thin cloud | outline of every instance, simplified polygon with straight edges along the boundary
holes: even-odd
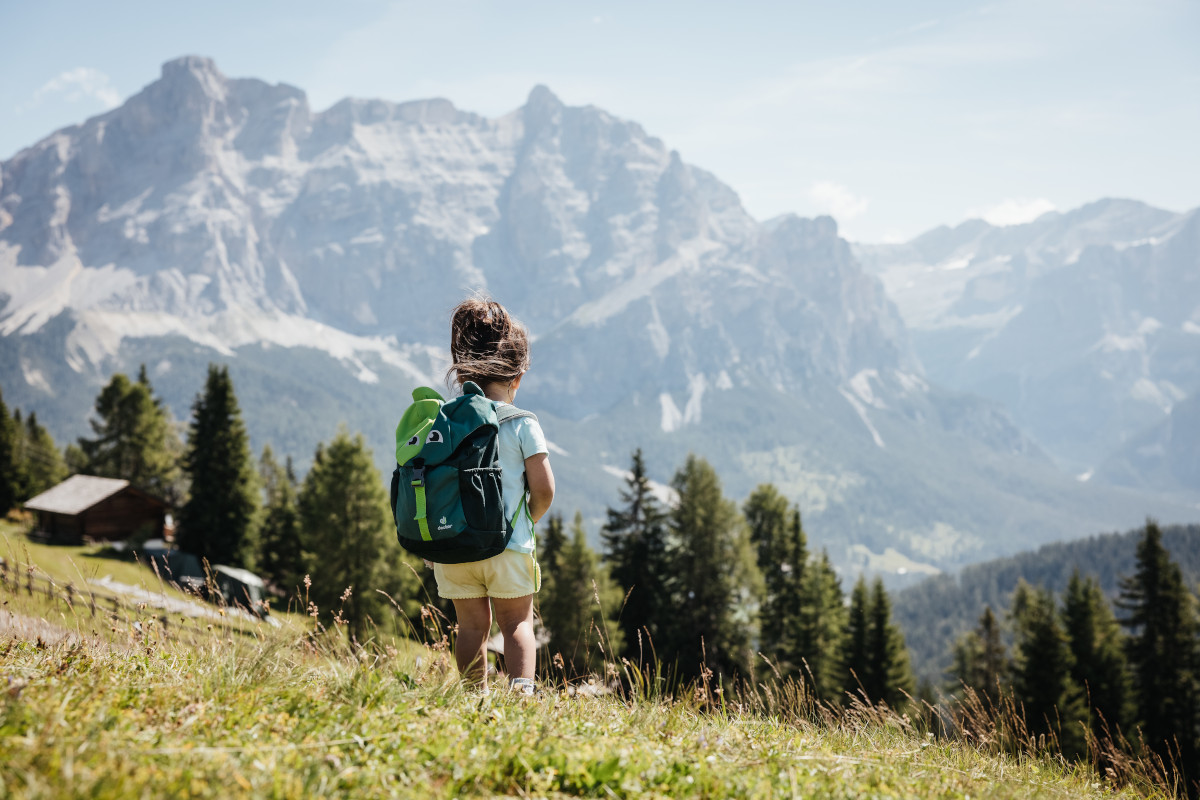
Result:
[[[1033,221],[1045,213],[1056,210],[1055,204],[1045,198],[1008,198],[989,208],[968,210],[966,216],[970,218],[981,219],[995,226],[1008,226],[1022,224]]]
[[[867,198],[856,195],[847,187],[832,181],[818,181],[811,186],[809,193],[810,200],[819,211],[829,214],[839,221],[847,221],[859,216],[867,210],[869,203]]]
[[[49,97],[56,96],[67,102],[74,103],[87,99],[98,100],[106,109],[114,108],[120,104],[120,95],[113,85],[108,75],[92,67],[78,67],[73,69],[64,71],[35,90],[29,102],[18,108],[18,112],[28,110],[39,105]]]

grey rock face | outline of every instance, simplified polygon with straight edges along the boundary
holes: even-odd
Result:
[[[796,377],[847,380],[864,367],[918,371],[899,321],[876,280],[861,272],[831,220],[789,219],[764,231],[742,208],[735,194],[710,175],[687,165],[639,127],[592,107],[567,108],[545,87],[534,88],[525,107],[496,121],[461,112],[444,99],[406,103],[347,100],[315,115],[298,89],[224,77],[208,59],[189,57],[165,64],[162,78],[111,113],[56,134],[4,164],[0,203],[11,219],[0,233],[12,270],[69,262],[89,273],[108,267],[116,274],[49,311],[116,311],[210,316],[223,312],[296,314],[358,335],[394,337],[401,342],[441,343],[446,312],[468,289],[487,288],[517,311],[534,329],[587,346],[589,335],[610,347],[614,337],[651,341],[657,367],[670,361],[680,376],[752,369],[791,387]],[[654,336],[627,327],[625,314],[654,317]]]
[[[298,88],[224,77],[208,59],[189,57],[165,64],[162,78],[113,111],[54,134],[0,165],[0,342],[6,357],[0,373],[8,403],[36,410],[61,436],[82,434],[88,406],[107,374],[144,363],[177,413],[188,407],[208,359],[231,360],[253,436],[303,458],[342,421],[365,432],[386,466],[392,429],[414,385],[438,383],[445,368],[448,312],[469,290],[487,289],[528,324],[536,342],[521,401],[540,414],[559,451],[566,507],[597,516],[612,498],[630,450],[641,445],[664,479],[691,449],[714,459],[737,497],[762,480],[779,481],[810,513],[813,538],[851,561],[895,550],[903,564],[944,565],[1033,538],[1090,534],[1099,520],[1052,508],[1043,495],[1066,491],[1070,510],[1090,505],[1076,485],[1043,489],[1059,477],[997,404],[931,386],[880,280],[863,269],[831,218],[783,218],[763,226],[746,214],[734,192],[634,124],[592,107],[566,107],[546,87],[536,87],[523,107],[496,120],[469,114],[440,99],[403,103],[348,99],[315,114]],[[944,232],[912,247],[950,254],[993,235],[982,229]],[[1015,496],[1032,498],[1019,512],[999,513]],[[1070,262],[1107,268],[1089,255]],[[1066,275],[1046,268],[1030,280]]]
[[[998,229],[978,220],[932,231],[906,245],[858,248],[865,264],[882,277],[913,331],[914,344],[932,379],[958,389],[996,399],[1059,460],[1081,472],[1090,471],[1148,427],[1164,421],[1176,403],[1200,388],[1200,210],[1178,215],[1130,201],[1106,200],[1063,214],[1048,214],[1029,224]]]

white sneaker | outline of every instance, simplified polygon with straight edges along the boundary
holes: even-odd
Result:
[[[535,685],[533,679],[529,678],[513,678],[510,682],[510,689],[515,692],[526,695],[533,695],[535,691]]]

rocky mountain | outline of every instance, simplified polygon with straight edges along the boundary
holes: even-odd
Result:
[[[1131,201],[1104,200],[1064,214],[1051,212],[1028,224],[997,228],[977,219],[929,232],[904,245],[860,246],[855,251],[870,271],[880,276],[902,312],[929,378],[957,390],[977,393],[1000,403],[1058,462],[1086,477],[1116,457],[1125,465],[1104,467],[1104,476],[1129,484],[1178,490],[1181,481],[1146,461],[1153,453],[1132,459],[1118,455],[1166,423],[1176,405],[1200,389],[1200,209],[1179,215]],[[1185,488],[1200,490],[1194,476],[1181,479]]]
[[[1173,404],[1165,420],[1137,434],[1102,463],[1096,474],[1096,478],[1114,484],[1144,487],[1158,487],[1186,491],[1200,489],[1200,392]]]
[[[85,433],[89,405],[108,374],[147,364],[155,388],[184,417],[210,360],[228,361],[256,446],[267,442],[303,461],[341,422],[364,432],[388,470],[394,426],[415,385],[442,383],[449,309],[469,290],[487,289],[528,324],[534,336],[533,364],[519,402],[538,413],[552,442],[562,510],[597,517],[615,497],[632,449],[644,448],[653,476],[664,484],[690,450],[711,458],[735,498],[769,479],[802,504],[812,538],[845,565],[914,573],[1139,520],[1150,510],[1172,520],[1195,511],[1130,491],[1099,491],[1061,474],[996,404],[939,387],[926,378],[898,312],[828,218],[754,221],[732,190],[639,128],[594,107],[566,107],[545,87],[535,88],[523,108],[494,120],[461,111],[445,100],[392,103],[349,99],[316,113],[298,88],[224,77],[209,60],[190,56],[164,65],[162,77],[117,109],[47,137],[0,166],[0,375],[7,403],[35,410],[61,439]]]

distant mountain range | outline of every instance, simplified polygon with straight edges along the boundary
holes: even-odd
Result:
[[[633,448],[643,447],[652,476],[663,484],[691,450],[710,459],[736,499],[768,480],[801,504],[811,539],[845,567],[913,576],[1055,540],[1137,523],[1149,512],[1167,521],[1196,517],[1194,501],[1081,482],[1059,469],[996,401],[944,386],[924,371],[903,318],[883,289],[891,280],[883,250],[865,254],[884,281],[865,271],[831,218],[784,217],[762,225],[747,214],[732,190],[639,128],[594,107],[566,107],[545,87],[536,87],[523,107],[495,120],[460,111],[444,99],[402,103],[347,99],[317,114],[297,88],[223,76],[209,59],[189,57],[164,64],[162,77],[115,110],[53,134],[0,165],[0,380],[8,404],[34,410],[60,439],[82,435],[95,393],[112,372],[147,365],[152,382],[179,416],[186,416],[208,361],[228,361],[253,440],[306,461],[341,421],[366,434],[381,468],[390,470],[392,430],[415,385],[440,385],[447,364],[448,310],[469,291],[486,288],[528,324],[534,336],[533,365],[518,402],[538,413],[551,441],[562,512],[581,508],[593,522],[614,502]]]
[[[1103,200],[1067,213],[1050,212],[1027,224],[996,228],[978,219],[931,231],[904,245],[858,246],[855,252],[870,272],[880,275],[905,319],[929,378],[954,389],[978,394],[1000,403],[1059,463],[1086,478],[1169,491],[1200,491],[1200,418],[1194,409],[1200,400],[1200,209],[1179,215],[1129,200]]]
[[[1140,529],[1121,533],[1110,533],[1065,543],[1057,543],[1009,557],[967,566],[956,575],[937,575],[893,595],[893,616],[904,632],[917,676],[941,686],[944,671],[952,665],[951,650],[958,637],[976,626],[986,607],[990,607],[1003,623],[1019,580],[1063,594],[1074,571],[1096,578],[1110,602],[1119,595],[1121,579],[1134,574],[1137,544],[1144,532]],[[1164,526],[1162,543],[1180,567],[1187,586],[1195,587],[1200,580],[1200,525]],[[1118,618],[1125,614],[1117,609]]]

